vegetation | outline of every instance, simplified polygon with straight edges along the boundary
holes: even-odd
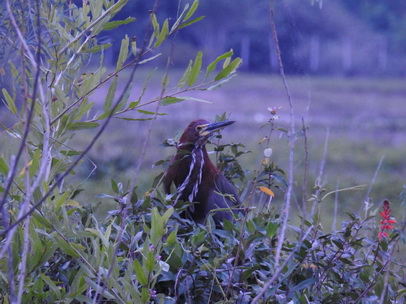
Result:
[[[149,133],[162,108],[197,99],[187,95],[194,90],[213,90],[233,77],[242,61],[230,50],[205,65],[202,51],[196,54],[176,81],[170,79],[168,67],[162,75],[159,96],[147,99],[145,92],[153,72],[146,76],[137,99],[128,98],[139,66],[148,66],[161,56],[160,50],[165,45],[174,48],[177,33],[201,20],[197,0],[186,4],[170,19],[159,19],[155,6],[151,10],[144,40],[126,36],[122,38],[114,70],[109,73],[103,58],[110,44],[99,39],[105,32],[134,21],[132,18],[112,19],[127,6],[127,0],[89,0],[77,5],[73,2],[39,0],[25,3],[6,0],[3,10],[6,47],[13,51],[9,67],[10,86],[2,88],[2,98],[14,122],[11,126],[1,125],[9,147],[1,150],[0,165],[1,220],[0,225],[0,287],[2,303],[288,303],[375,303],[402,302],[406,293],[404,262],[395,256],[404,239],[405,222],[394,218],[387,200],[383,205],[379,220],[367,205],[363,215],[349,214],[341,229],[328,232],[322,227],[319,206],[331,193],[327,193],[318,178],[313,194],[304,191],[300,207],[301,221],[297,226],[287,224],[293,187],[293,148],[297,138],[306,138],[306,126],[295,128],[293,118],[287,129],[278,125],[278,108],[269,108],[268,123],[263,127],[269,135],[261,140],[265,152],[254,177],[248,179],[239,161],[247,152],[242,144],[223,143],[220,134],[214,141],[218,165],[229,179],[244,181],[240,189],[247,215],[236,218],[235,223],[224,221],[222,228],[217,228],[209,215],[206,225],[198,225],[182,218],[180,214],[191,202],[174,202],[159,189],[160,175],[152,182],[151,189],[146,193],[138,189],[141,168],[149,139],[144,141],[132,179],[111,180],[111,188],[99,197],[113,201],[118,209],[110,210],[108,218],[97,217],[93,206],[79,200],[80,188],[71,180],[81,168],[88,153],[114,118],[131,122],[140,121],[148,125]],[[286,171],[273,161],[270,141],[278,132],[286,135],[290,143],[290,160]],[[91,132],[92,138],[77,150],[70,145],[74,137],[83,131]],[[278,211],[271,203],[276,190],[286,192],[285,205]],[[94,91],[107,86],[105,97],[101,104],[93,104],[90,99]],[[167,140],[166,145],[175,145],[177,140]],[[165,168],[168,158],[157,163]],[[405,204],[406,196],[404,190],[400,197]],[[118,81],[125,83],[120,93]],[[166,67],[172,62],[170,51]],[[224,114],[216,120],[227,119]]]

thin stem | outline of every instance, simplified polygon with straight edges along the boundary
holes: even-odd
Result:
[[[338,203],[339,189],[339,181],[337,181],[336,188],[334,203],[334,211],[332,227],[331,226],[332,231],[335,231],[336,227],[337,216],[338,208]]]
[[[315,192],[315,197],[318,197],[314,200],[311,213],[311,216],[315,216],[314,215],[316,211],[317,204],[319,203],[319,199],[318,198],[319,196],[322,191],[323,187],[322,178],[323,178],[326,161],[328,149],[328,145],[330,130],[331,129],[327,128],[326,133],[324,145],[323,153],[319,170],[319,173],[316,182],[316,186],[318,187]]]
[[[294,166],[295,125],[294,116],[293,103],[288,85],[286,79],[282,60],[281,55],[276,27],[274,17],[274,12],[272,8],[272,0],[271,1],[270,19],[274,42],[275,42],[275,50],[278,62],[280,75],[283,81],[288,100],[289,106],[290,120],[289,143],[289,161],[288,184],[288,188],[285,196],[284,209],[281,215],[282,219],[282,225],[280,233],[278,238],[279,240],[277,244],[275,259],[275,265],[278,265],[281,253],[282,245],[283,244],[290,210],[291,202],[291,198],[293,190]]]
[[[304,117],[302,117],[302,125],[304,137],[304,149],[305,153],[304,164],[304,173],[302,189],[302,213],[303,211],[302,218],[303,216],[302,222],[304,222],[307,218],[307,184],[308,170],[309,166],[308,159],[309,154],[308,151],[308,143],[307,132]]]

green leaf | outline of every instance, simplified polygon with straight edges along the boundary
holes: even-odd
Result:
[[[211,104],[213,102],[206,100],[202,99],[188,96],[182,96],[185,100],[189,100],[194,101],[205,103]]]
[[[55,205],[55,212],[58,213],[62,205],[67,201],[69,194],[69,192],[67,191],[65,192],[56,200]]]
[[[92,108],[94,104],[95,103],[89,103],[88,104],[87,99],[83,102],[82,102],[79,108],[74,117],[74,120],[81,120],[84,114],[89,113]]]
[[[220,87],[225,83],[229,81],[235,76],[237,75],[235,74],[234,74],[230,76],[217,82],[213,85],[207,88],[208,91],[214,90]]]
[[[111,186],[114,193],[118,194],[119,192],[119,188],[117,183],[112,179],[111,180]]]
[[[179,81],[177,86],[180,88],[184,86],[185,85],[190,74],[192,68],[193,62],[194,61],[190,60],[188,65],[183,74],[183,75]]]
[[[89,129],[94,128],[99,126],[99,124],[98,123],[90,122],[75,122],[77,123],[72,123],[68,125],[68,129],[71,130],[76,130]]]
[[[146,121],[154,119],[155,118],[137,118],[121,117],[117,117],[117,119],[119,119],[129,121]]]
[[[153,60],[162,55],[163,54],[159,53],[158,54],[148,58],[139,62],[140,66],[142,64],[144,64],[148,62]]]
[[[202,63],[202,53],[200,50],[197,54],[190,72],[190,74],[188,78],[188,86],[192,86],[196,82],[201,69]]]
[[[172,214],[173,214],[174,210],[174,209],[175,208],[171,207],[167,210],[166,210],[162,217],[163,223],[164,221],[163,225],[166,225],[166,223],[169,219]]]
[[[309,278],[305,280],[304,280],[292,288],[291,289],[292,292],[297,292],[301,290],[309,287],[313,285],[316,281],[316,279],[314,278]]]
[[[157,20],[156,15],[154,12],[150,12],[150,16],[151,22],[153,26],[154,32],[154,36],[157,37],[159,36],[160,30],[160,26]]]
[[[3,94],[7,104],[7,106],[9,109],[13,114],[17,114],[17,110],[14,99],[11,97],[5,88],[3,88],[2,91]]]
[[[118,78],[119,77],[115,76],[109,88],[104,104],[104,111],[109,111],[112,105],[113,100],[116,92],[117,86]]]
[[[61,153],[62,154],[66,156],[76,156],[82,154],[82,151],[66,150],[62,150],[60,151]]]
[[[163,40],[164,41],[168,34],[169,30],[168,19],[166,19],[163,24],[162,29],[158,36],[157,35],[157,39],[154,45],[154,47],[157,47],[162,44]]]
[[[128,107],[129,109],[133,109],[137,106],[139,106],[137,105],[141,102],[140,101],[136,101],[134,102],[130,102]]]
[[[122,25],[124,25],[132,22],[136,20],[136,19],[132,17],[129,17],[124,20],[120,20],[109,22],[105,24],[104,23],[103,30],[110,30]]]
[[[127,60],[129,52],[129,38],[126,34],[124,39],[122,39],[119,56],[117,61],[116,70],[117,71],[121,69],[125,61]]]
[[[57,286],[54,281],[53,281],[47,276],[43,274],[39,274],[39,275],[41,278],[55,294],[59,300],[60,298],[61,300],[62,296],[59,287],[57,287]]]
[[[114,4],[110,11],[111,16],[113,16],[117,13],[127,4],[128,0],[120,0]]]
[[[274,237],[276,233],[278,228],[278,224],[271,222],[269,222],[266,228],[267,237],[271,238]]]
[[[141,297],[142,303],[149,303],[150,297],[150,295],[149,288],[145,287],[142,287],[141,292]]]
[[[63,238],[58,235],[55,235],[54,238],[56,242],[59,246],[63,252],[75,258],[79,258],[79,254],[75,251],[72,245],[72,244],[66,242]]]
[[[9,169],[8,165],[4,160],[3,158],[0,158],[0,173],[2,173],[7,176]]]
[[[233,50],[230,50],[230,51],[223,54],[219,56],[212,62],[207,66],[205,78],[207,78],[212,71],[216,69],[218,62],[220,62],[220,61],[230,57],[233,55]]]
[[[178,27],[181,22],[182,22],[185,15],[188,10],[189,6],[189,5],[187,2],[186,5],[184,7],[182,12],[179,16],[174,23],[171,28],[170,33],[174,32]]]
[[[98,45],[94,46],[91,48],[82,50],[81,53],[95,53],[99,52],[103,50],[105,50],[112,46],[112,44],[101,44],[103,45]]]
[[[141,110],[137,110],[138,112],[143,114],[150,115],[156,115],[154,114],[162,116],[163,115],[168,115],[165,113],[158,113],[151,111]]]
[[[166,240],[166,244],[170,246],[174,245],[176,243],[177,231],[177,226],[169,235]]]
[[[195,12],[198,7],[199,3],[199,1],[198,0],[194,0],[193,4],[192,5],[186,15],[184,19],[184,21],[186,21],[190,19]]]
[[[201,16],[199,17],[194,19],[187,22],[183,23],[179,26],[179,29],[186,27],[201,20],[205,18],[205,16]]]
[[[178,103],[185,100],[186,99],[174,97],[167,97],[163,99],[162,99],[160,103],[160,105],[165,106],[176,103]]]
[[[139,261],[135,259],[134,262],[134,270],[136,277],[138,281],[141,285],[146,286],[148,285],[148,282],[147,277]]]
[[[242,62],[241,58],[237,57],[239,58],[235,58],[232,62],[216,75],[215,80],[216,81],[220,80],[226,77],[235,71]]]
[[[154,270],[155,266],[155,259],[154,254],[151,250],[149,253],[148,251],[145,267],[147,272],[152,272]]]

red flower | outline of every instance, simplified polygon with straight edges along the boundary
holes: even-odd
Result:
[[[379,227],[380,230],[378,234],[378,238],[379,242],[383,237],[389,238],[389,234],[384,230],[390,230],[394,228],[394,225],[390,225],[396,223],[396,219],[391,218],[391,214],[390,203],[388,200],[384,200],[383,205],[383,211],[379,211],[382,218],[381,223]]]

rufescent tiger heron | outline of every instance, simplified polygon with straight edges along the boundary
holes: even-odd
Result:
[[[209,213],[213,210],[212,215],[217,225],[225,219],[233,220],[233,212],[230,208],[241,204],[240,200],[234,187],[216,167],[211,161],[206,150],[206,143],[210,136],[216,131],[234,123],[234,121],[226,121],[211,123],[203,119],[199,119],[191,122],[185,130],[181,137],[177,148],[177,152],[172,161],[170,166],[166,172],[163,182],[165,192],[170,195],[171,189],[171,185],[173,182],[177,189],[175,196],[175,201],[181,200],[195,203],[186,210],[186,217],[191,219],[198,223],[203,223]],[[217,211],[214,209],[222,209]]]

